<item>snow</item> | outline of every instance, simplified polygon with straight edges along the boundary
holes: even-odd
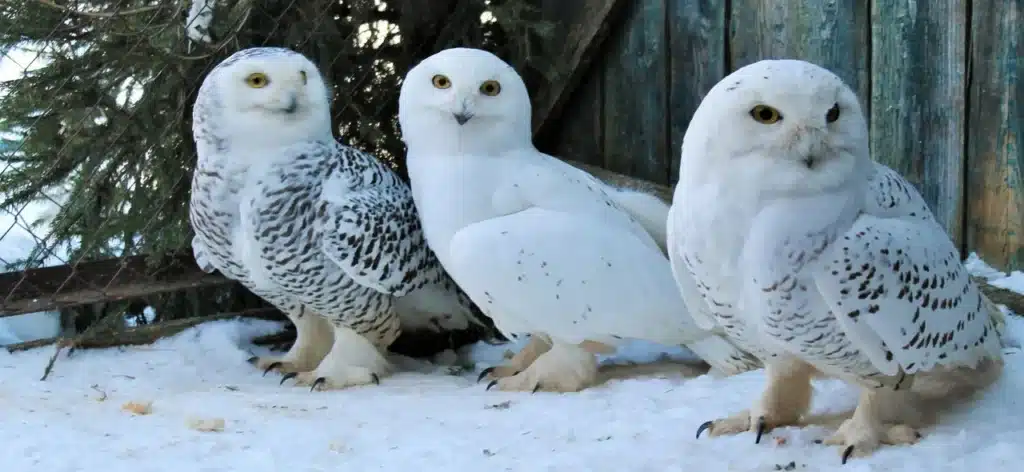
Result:
[[[828,432],[820,427],[779,429],[771,434],[777,438],[754,445],[752,435],[694,439],[695,428],[704,421],[746,408],[760,392],[765,377],[760,370],[722,379],[706,375],[686,379],[667,363],[661,374],[614,380],[575,394],[489,392],[474,380],[478,371],[515,346],[478,344],[444,357],[473,369],[394,357],[402,372],[383,379],[381,385],[312,393],[305,388],[278,384],[278,374],[264,376],[245,361],[256,349],[247,340],[280,329],[280,323],[249,320],[207,323],[148,346],[76,351],[71,357],[60,355],[48,380],[38,381],[53,351],[51,347],[12,354],[0,353],[0,440],[0,464],[11,471],[208,471],[350,470],[407,471],[413,463],[420,470],[473,471],[533,471],[554,470],[633,471],[710,470],[762,471],[783,470],[792,461],[796,470],[816,471],[921,470],[964,470],[1009,471],[1018,466],[1024,435],[1024,410],[1016,402],[1024,382],[1024,360],[1018,348],[1007,348],[1005,376],[966,411],[956,412],[914,446],[885,447],[872,456],[840,466],[838,449],[813,443]],[[845,411],[855,406],[856,392],[836,381],[816,381],[815,412]],[[655,345],[631,345],[629,356],[608,358],[608,362],[653,361],[660,357]],[[1024,318],[1007,319],[1008,338],[1024,337]],[[150,414],[136,415],[122,408],[128,401],[151,406]],[[223,431],[199,431],[195,424],[215,425],[223,420]],[[687,358],[685,350],[675,350],[672,358]]]
[[[977,254],[972,252],[964,262],[965,266],[972,275],[985,278],[990,285],[1014,291],[1024,295],[1024,272],[1020,271],[1014,271],[1008,274],[992,267],[982,260]]]

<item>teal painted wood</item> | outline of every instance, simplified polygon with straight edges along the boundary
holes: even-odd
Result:
[[[668,114],[669,152],[671,159],[669,182],[674,185],[678,178],[680,151],[684,135],[694,112],[707,92],[728,72],[728,61],[726,51],[726,22],[727,12],[725,0],[667,0],[668,14],[667,30],[668,52],[667,78],[669,110]]]
[[[963,240],[964,203],[963,194],[965,160],[967,31],[967,0],[951,0],[930,2],[910,0],[874,0],[871,21],[872,40],[871,81],[871,151],[874,158],[898,171],[921,191],[938,220],[959,245]]]
[[[812,0],[731,0],[730,33],[731,65],[733,70],[762,59],[781,58],[799,59],[815,63],[831,70],[838,75],[859,94],[862,103],[866,104],[870,92],[869,43],[869,2],[857,0],[829,1]]]
[[[1005,269],[1024,269],[1024,149],[1021,144],[1024,132],[1024,64],[1024,0],[974,0],[972,4],[971,47],[971,81],[968,99],[967,165],[967,187],[968,217],[966,235],[968,250],[977,251],[987,262]]]
[[[667,148],[667,47],[665,39],[665,3],[661,0],[637,0],[628,8],[626,21],[607,39],[604,97],[604,139],[605,169],[667,185],[671,158]]]

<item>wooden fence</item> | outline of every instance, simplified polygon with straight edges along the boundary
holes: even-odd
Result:
[[[537,142],[542,149],[566,157],[663,184],[674,184],[677,178],[679,151],[688,120],[706,92],[731,70],[761,59],[790,57],[812,61],[833,70],[858,91],[869,117],[873,156],[902,173],[921,190],[937,216],[964,251],[977,251],[989,262],[1004,269],[1024,267],[1024,160],[1019,139],[1024,127],[1024,65],[1024,0],[940,0],[929,2],[908,0],[840,1],[798,0],[589,0],[592,4],[624,6],[605,19],[612,30],[580,77],[559,116],[557,129]]]

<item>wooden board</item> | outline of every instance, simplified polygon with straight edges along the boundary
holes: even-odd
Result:
[[[966,199],[968,210],[966,237],[968,248],[979,253],[986,261],[1003,269],[1024,269],[1024,149],[1021,144],[1024,116],[1024,75],[1021,70],[1024,53],[1024,0],[1006,0],[1002,1],[974,0],[972,6],[970,81],[968,108]]]
[[[869,96],[870,70],[868,59],[870,54],[869,35],[869,2],[852,0],[825,2],[817,0],[732,0],[730,20],[730,50],[733,70],[761,59],[785,58],[806,60],[832,70],[857,92],[865,105]]]
[[[667,148],[667,49],[665,34],[666,7],[662,0],[635,0],[629,8],[624,21],[612,34],[605,49],[604,136],[605,167],[618,172],[664,184],[668,183],[671,158]]]
[[[678,180],[679,162],[683,137],[693,114],[708,91],[729,72],[726,38],[726,19],[728,15],[725,0],[667,0],[667,53],[669,58],[667,67],[668,107],[668,118],[667,131],[669,135],[670,170],[668,183],[673,184]]]
[[[937,218],[958,244],[962,241],[964,167],[964,137],[966,124],[967,0],[952,0],[940,2],[897,2],[875,0],[872,15],[871,151],[874,158],[898,171],[922,193]]]
[[[546,86],[533,95],[533,135],[544,135],[551,128],[560,126],[558,117],[573,91],[586,75],[591,64],[600,51],[612,25],[620,21],[623,12],[630,2],[626,0],[579,0],[570,2],[562,0],[543,0],[541,13],[547,18],[557,19],[559,28],[564,36],[553,40],[557,44],[561,45],[551,57],[552,64],[551,73]]]
[[[545,140],[538,139],[537,144],[540,149],[557,157],[574,160],[598,166],[603,165],[603,59],[598,58],[591,66],[573,93],[559,117],[557,129],[553,129],[551,139]]]
[[[197,266],[190,251],[166,255],[156,266],[147,264],[146,256],[137,256],[120,259],[109,259],[80,263],[74,266],[62,266],[46,267],[19,272],[0,273],[0,317],[40,311],[48,311],[63,307],[133,298],[152,294],[176,291],[188,288],[226,284],[231,282],[219,274],[207,274]]]

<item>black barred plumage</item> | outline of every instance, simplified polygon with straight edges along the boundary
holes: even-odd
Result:
[[[483,332],[493,333],[493,325],[452,281],[425,242],[408,185],[374,156],[334,141],[331,135],[326,92],[316,70],[303,56],[282,48],[257,48],[236,53],[215,68],[205,80],[194,108],[194,136],[199,156],[192,182],[190,217],[195,234],[193,245],[196,261],[206,270],[219,270],[287,313],[295,321],[312,312],[327,319],[338,329],[352,330],[382,351],[396,339],[404,325],[436,331],[481,327]],[[259,87],[248,86],[244,78],[253,73],[264,74],[267,84]],[[338,370],[333,381],[337,386],[354,382]],[[293,363],[303,355],[290,352],[284,357]],[[337,355],[358,358],[361,353],[345,352]]]

